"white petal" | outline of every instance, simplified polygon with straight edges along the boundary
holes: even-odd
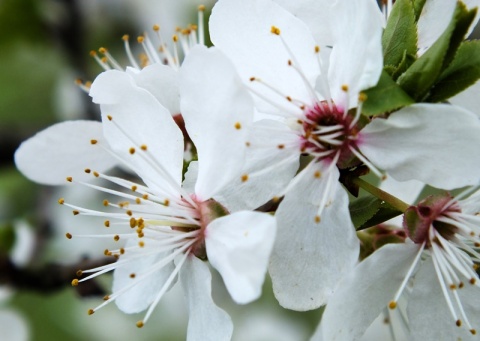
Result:
[[[460,93],[448,99],[449,102],[456,105],[464,108],[472,112],[480,118],[480,81],[477,81],[476,83]]]
[[[448,26],[453,15],[456,5],[456,1],[441,1],[427,0],[423,8],[418,21],[418,41],[417,45],[419,48],[418,54],[421,55],[438,39]],[[463,3],[465,3],[469,9],[480,6],[480,0],[464,0]],[[472,31],[478,21],[480,13],[477,10],[477,15],[473,22],[467,35]]]
[[[299,162],[300,138],[286,125],[277,121],[267,120],[261,120],[253,124],[249,137],[249,146],[246,153],[246,160],[241,175],[248,175],[248,180],[243,182],[241,176],[237,177],[214,198],[232,212],[246,209],[253,210],[275,197],[280,197],[281,193],[298,170]]]
[[[207,341],[230,340],[233,332],[233,324],[228,314],[217,306],[213,301],[211,295],[211,275],[207,265],[203,262],[195,257],[190,256],[185,262],[180,272],[180,278],[185,294],[189,309],[189,320],[187,334],[187,341]]]
[[[333,46],[334,41],[331,30],[332,26],[336,25],[338,19],[331,12],[332,0],[306,0],[302,1],[280,0],[273,0],[278,4],[293,14],[305,23],[306,23],[313,34],[313,36],[318,44],[322,46]]]
[[[311,88],[314,84],[319,72],[318,62],[314,50],[316,44],[309,29],[303,22],[275,3],[269,0],[221,0],[214,7],[210,21],[210,29],[212,42],[232,59],[236,66],[243,81],[249,83],[253,89],[269,99],[293,110],[298,109],[285,99],[286,95],[305,103],[311,103],[313,99],[298,72],[288,65],[288,60],[292,60],[303,72]],[[282,95],[277,94],[263,84],[249,81],[251,77],[257,77],[279,90]],[[259,104],[260,111],[275,112],[279,110],[260,99]],[[271,33],[272,26],[278,27],[281,32],[281,37]],[[291,53],[284,46],[282,39],[286,44]]]
[[[352,0],[350,1],[337,1],[332,8],[332,14],[336,19],[332,28],[334,40],[333,48],[330,57],[330,64],[328,77],[333,100],[342,106],[346,104],[345,92],[341,89],[343,85],[348,85],[348,99],[349,107],[355,107],[358,102],[358,93],[377,84],[383,67],[383,55],[381,43],[381,38],[383,30],[383,19],[376,1],[368,0]]]
[[[456,327],[456,322],[453,318],[449,310],[437,278],[431,257],[422,266],[416,275],[413,288],[407,308],[409,323],[413,339],[418,341],[429,340],[478,340],[478,335],[472,335],[469,331],[463,318],[459,316],[463,323],[461,327]],[[465,286],[461,289],[457,291],[468,319],[478,333],[480,329],[480,288],[469,284],[467,279],[463,278],[465,282]],[[455,308],[457,303],[452,302]]]
[[[105,151],[101,146],[109,148],[103,136],[101,122],[87,121],[71,121],[56,124],[38,133],[20,145],[15,154],[15,162],[18,169],[27,177],[36,182],[49,185],[61,185],[66,184],[66,177],[71,176],[79,180],[91,179],[92,175],[85,174],[85,169],[90,168],[102,172],[114,166],[118,162]],[[98,144],[92,145],[91,140],[96,140]]]
[[[265,213],[243,211],[216,219],[207,226],[205,242],[209,261],[220,273],[230,294],[235,302],[242,304],[248,303],[258,298],[261,294],[262,287],[267,270],[268,262],[276,234],[276,223],[275,218]]]
[[[338,181],[339,173],[335,166],[328,177],[327,164],[320,162],[315,164],[311,164],[298,176],[302,176],[301,180],[288,192],[277,210],[278,232],[269,270],[272,279],[275,296],[283,307],[301,311],[314,309],[326,303],[333,292],[338,282],[344,275],[352,270],[358,259],[359,244],[348,210],[348,198],[347,194]],[[316,222],[321,198],[327,189],[329,194],[319,223]],[[322,174],[319,178],[315,175],[316,171]]]
[[[469,185],[477,185],[480,179],[480,152],[478,148],[480,144],[480,122],[475,115],[461,108],[444,104],[416,104],[400,110],[392,115],[387,119],[376,119],[365,127],[361,132],[359,148],[368,159],[377,166],[387,171],[391,176],[400,181],[415,179],[436,187],[447,189],[451,189]]]
[[[348,341],[359,339],[369,326],[393,298],[416,255],[419,247],[413,244],[391,244],[382,247],[363,261],[341,281],[335,293],[328,303],[321,320],[322,327],[317,330],[320,334],[323,330],[323,340]],[[315,334],[312,340],[317,340]]]
[[[183,151],[184,147],[182,133],[174,121],[168,110],[159,103],[151,93],[135,84],[131,76],[123,72],[114,70],[100,74],[92,85],[90,93],[94,102],[101,105],[104,134],[111,147],[126,163],[135,165],[134,169],[150,187],[165,188],[165,176],[157,169],[162,168],[177,185],[181,183],[183,163]],[[147,146],[147,151],[139,150],[142,145]],[[129,150],[133,147],[137,149],[132,155]],[[107,118],[111,114],[112,120]]]
[[[32,339],[32,336],[30,332],[29,327],[25,318],[14,310],[1,309],[0,312],[0,330],[2,330],[2,339],[10,341],[27,341]]]
[[[155,63],[144,68],[139,72],[132,75],[137,85],[149,91],[158,101],[162,105],[169,110],[172,115],[180,113],[180,99],[178,81],[178,72],[173,69],[172,67],[157,63]]]
[[[155,255],[144,256],[133,261],[119,266],[114,270],[113,277],[113,286],[112,291],[114,293],[136,282],[134,286],[118,297],[115,301],[120,310],[126,313],[137,313],[147,309],[154,300],[170,275],[174,268],[173,261],[161,269],[153,272],[147,277],[142,279],[140,278],[143,274],[147,273],[158,263],[163,259],[168,256],[168,253],[159,253]],[[127,250],[121,258],[121,261],[127,260],[133,257],[138,257],[139,253],[132,250]],[[126,246],[134,246],[134,242],[132,239]],[[131,278],[131,274],[135,274],[135,278]],[[141,251],[144,252],[143,248]]]
[[[245,151],[246,147],[245,143],[249,127],[253,119],[253,100],[236,73],[234,66],[223,53],[214,48],[208,49],[202,46],[198,46],[190,51],[182,66],[180,74],[181,108],[188,133],[197,148],[199,160],[199,170],[195,193],[202,201],[210,198],[235,177],[240,175],[241,168],[244,162]]]

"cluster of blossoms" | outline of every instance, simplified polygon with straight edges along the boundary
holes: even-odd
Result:
[[[211,276],[206,262],[219,272],[233,300],[243,305],[258,298],[268,270],[277,300],[285,308],[304,311],[327,305],[313,340],[358,340],[382,311],[404,305],[399,311],[406,332],[413,339],[468,339],[477,335],[480,294],[476,263],[480,262],[480,193],[475,191],[480,182],[480,131],[478,89],[480,46],[477,41],[464,41],[476,23],[478,1],[399,0],[378,6],[375,0],[327,1],[219,0],[214,7],[208,24],[213,47],[205,47],[202,5],[199,9],[199,23],[177,32],[170,48],[161,38],[158,25],[159,47],[146,34],[138,39],[144,51],[138,64],[125,37],[125,47],[131,66],[124,70],[104,48],[103,59],[91,53],[105,70],[92,84],[80,84],[101,108],[101,122],[77,121],[56,124],[23,143],[16,153],[16,165],[29,179],[52,186],[67,183],[89,187],[121,200],[104,200],[105,210],[80,207],[61,197],[59,203],[72,209],[75,215],[97,216],[116,233],[82,236],[126,241],[119,249],[104,251],[118,260],[102,267],[80,270],[74,285],[113,270],[113,291],[90,314],[113,301],[126,313],[147,312],[137,326],[143,326],[162,297],[179,280],[184,290],[190,313],[188,340],[230,340],[233,326],[229,316],[211,299]],[[401,182],[400,190],[387,193],[373,185],[394,180]],[[424,184],[440,191],[411,205]],[[376,176],[372,185],[359,177],[370,171]],[[403,214],[402,227],[387,220]],[[468,187],[455,197],[446,191]],[[357,199],[360,187],[370,194]],[[410,197],[408,205],[393,195]],[[74,230],[67,238],[81,237]]]

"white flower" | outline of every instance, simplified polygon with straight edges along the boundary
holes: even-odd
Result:
[[[183,286],[190,310],[188,340],[221,340],[230,338],[232,330],[230,317],[211,300],[211,276],[206,264],[197,258],[207,259],[220,273],[230,294],[237,303],[247,303],[259,297],[275,235],[276,226],[275,219],[268,214],[244,211],[230,214],[222,205],[211,198],[236,177],[241,177],[241,166],[244,160],[246,135],[253,116],[253,103],[230,62],[218,50],[196,47],[185,61],[180,72],[181,107],[188,131],[198,150],[199,164],[191,163],[182,187],[183,149],[183,136],[169,112],[149,88],[155,88],[154,79],[146,86],[136,74],[112,70],[100,74],[93,84],[90,93],[94,102],[101,105],[102,123],[88,124],[91,129],[73,130],[70,126],[83,126],[85,122],[63,123],[53,127],[64,137],[73,132],[78,135],[74,145],[83,145],[86,161],[73,160],[88,175],[112,182],[112,187],[103,187],[68,176],[67,181],[81,184],[119,197],[123,201],[119,203],[103,202],[113,210],[99,211],[75,206],[62,199],[58,202],[73,209],[75,214],[104,217],[106,227],[131,226],[135,232],[122,234],[97,235],[118,240],[127,239],[126,245],[116,250],[106,250],[105,254],[120,258],[116,263],[79,272],[90,276],[72,282],[74,285],[114,269],[113,293],[106,297],[106,301],[89,313],[115,300],[121,310],[131,313],[148,309],[144,319],[138,326],[146,322],[160,299],[173,284],[178,275]],[[129,168],[141,178],[144,184],[109,175],[88,166],[92,155],[98,155],[98,150]],[[17,158],[27,164],[36,145],[45,143],[44,132],[24,143],[35,147],[18,149]],[[54,154],[47,154],[45,162],[62,168],[60,175],[73,166],[65,164]],[[140,72],[149,72],[147,67]]]
[[[276,196],[286,195],[277,211],[279,231],[269,270],[273,280],[275,295],[282,306],[299,310],[313,309],[325,303],[342,275],[353,267],[358,258],[358,242],[349,216],[347,195],[338,181],[337,163],[349,163],[354,156],[347,136],[357,134],[358,115],[352,118],[348,113],[349,109],[358,106],[358,93],[376,84],[382,68],[382,56],[380,40],[382,29],[382,17],[375,2],[339,2],[333,5],[329,2],[308,3],[315,9],[321,9],[336,18],[335,24],[321,23],[328,33],[321,36],[325,40],[318,44],[306,24],[275,3],[267,0],[238,2],[223,0],[215,4],[210,21],[211,40],[233,60],[241,76],[255,95],[257,108],[261,111],[282,117],[284,121],[264,120],[255,123],[255,133],[251,138],[249,148],[257,151],[256,159],[267,159],[272,154],[277,156],[265,170],[252,170],[252,179],[256,176],[264,183],[274,182],[278,186]],[[309,154],[314,160],[286,187],[285,164],[295,169],[301,154]],[[294,6],[299,14],[307,12],[307,6]],[[272,193],[272,188],[266,188],[264,200]],[[324,41],[334,46],[325,46]]]
[[[354,246],[357,241],[348,215],[346,195],[338,182],[337,166],[342,169],[364,163],[380,177],[379,167],[399,180],[417,179],[438,187],[450,188],[477,183],[479,175],[474,170],[480,166],[476,145],[480,142],[480,123],[469,112],[450,106],[435,106],[420,104],[405,108],[393,114],[387,119],[376,118],[370,124],[361,117],[362,91],[375,85],[383,68],[381,41],[383,19],[375,1],[334,2],[318,1],[312,5],[314,14],[322,10],[336,20],[314,21],[302,5],[287,5],[297,16],[306,19],[304,23],[274,2],[266,0],[237,2],[230,0],[220,0],[214,8],[210,22],[211,40],[233,60],[242,78],[251,88],[259,110],[282,118],[283,122],[265,119],[255,122],[254,134],[248,142],[255,161],[275,156],[270,164],[259,168],[249,165],[247,173],[262,185],[263,192],[257,189],[257,197],[265,201],[274,196],[286,195],[278,210],[279,232],[270,269],[276,295],[282,305],[299,310],[315,308],[325,303],[341,275],[355,263],[358,248]],[[309,155],[313,160],[288,186],[284,185],[302,153]],[[444,144],[445,137],[460,132],[463,138],[449,142],[446,149],[438,148],[438,144]],[[327,236],[326,231],[334,226],[336,231]],[[326,46],[318,39],[323,39],[332,46]],[[278,188],[264,186],[273,182]]]
[[[369,325],[387,305],[392,309],[396,308],[398,300],[403,296],[407,303],[406,318],[413,340],[473,340],[480,326],[478,319],[480,312],[479,285],[478,276],[475,271],[480,258],[477,250],[479,243],[478,213],[480,193],[476,193],[467,199],[461,200],[462,195],[454,199],[448,196],[429,198],[407,211],[406,218],[407,230],[413,243],[385,245],[357,266],[354,271],[341,282],[334,296],[329,302],[322,318],[321,326],[313,339],[324,340],[356,340],[363,334]],[[408,282],[412,288],[407,287]]]

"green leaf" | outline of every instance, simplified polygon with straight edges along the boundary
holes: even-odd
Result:
[[[411,0],[397,0],[394,5],[382,37],[382,42],[385,65],[392,65],[397,66],[402,61],[405,53],[412,55],[416,55],[417,45],[417,32],[415,22],[415,15],[413,6]]]
[[[362,113],[368,115],[376,115],[392,111],[401,107],[409,105],[414,103],[414,100],[406,94],[398,84],[396,84],[386,71],[383,71],[380,77],[378,84],[374,87],[369,89],[364,92],[367,96],[366,100],[363,104]]]
[[[378,225],[387,221],[393,218],[402,214],[404,213],[396,209],[387,203],[382,201],[382,202],[379,209],[375,215],[361,226],[358,227],[358,231],[359,230],[365,229],[372,226]]]
[[[369,195],[355,200],[349,204],[349,208],[352,221],[357,230],[362,230],[382,223],[403,213],[382,200],[377,198],[372,195]]]
[[[419,58],[415,61],[407,71],[398,78],[399,85],[413,98],[418,101],[423,101],[429,93],[430,89],[437,81],[441,73],[449,64],[453,58],[460,44],[463,40],[474,17],[475,17],[476,9],[469,11],[463,3],[458,2],[453,16],[448,26],[444,32],[434,44]]]
[[[416,58],[414,55],[406,54],[406,50],[401,61],[399,65],[395,69],[392,73],[389,73],[392,77],[393,80],[396,80],[415,62]]]
[[[375,215],[379,211],[381,204],[381,200],[373,196],[366,196],[357,199],[350,203],[349,207],[351,218],[355,228],[357,228],[363,225]]]
[[[418,20],[423,9],[424,5],[426,1],[427,0],[412,0],[413,4],[414,11],[415,15],[415,21],[418,22]]]
[[[431,102],[438,102],[443,101],[459,93],[475,83],[480,77],[480,41],[468,41],[461,44],[453,61],[441,75],[438,83],[434,86],[428,99]]]

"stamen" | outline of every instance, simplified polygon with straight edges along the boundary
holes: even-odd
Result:
[[[406,286],[408,281],[412,275],[415,268],[420,258],[425,246],[425,242],[423,242],[419,248],[419,249],[414,259],[403,280],[392,301],[390,302],[389,307],[393,310],[396,306],[396,301],[397,303]]]
[[[132,53],[131,48],[129,42],[129,37],[128,35],[124,35],[122,38],[122,39],[124,42],[124,46],[130,65],[132,66],[136,69],[139,70],[141,69],[137,63]]]

